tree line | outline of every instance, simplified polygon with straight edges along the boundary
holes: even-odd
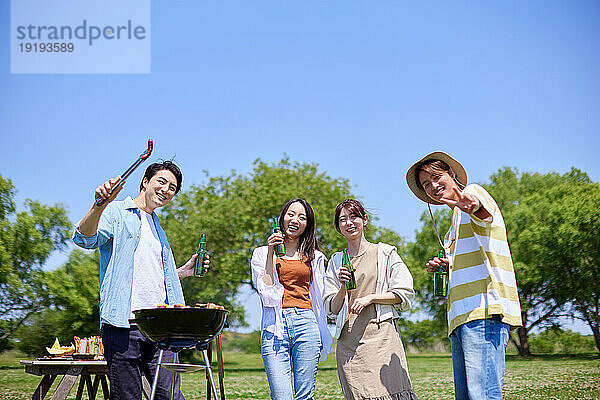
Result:
[[[511,340],[522,355],[530,355],[529,339],[532,329],[558,325],[561,317],[583,320],[592,330],[596,347],[600,352],[600,235],[600,185],[575,168],[564,174],[520,173],[517,169],[505,167],[492,175],[483,185],[497,201],[504,215],[516,272],[524,326],[511,333]],[[160,213],[161,223],[167,234],[176,259],[180,265],[195,249],[201,233],[206,233],[211,254],[211,270],[206,278],[183,280],[184,293],[189,304],[209,301],[225,305],[231,311],[230,322],[235,326],[246,326],[244,305],[235,300],[242,285],[252,286],[248,263],[253,249],[263,244],[271,228],[268,218],[277,215],[285,201],[295,197],[305,197],[313,207],[317,218],[317,235],[322,250],[327,256],[345,246],[345,240],[335,229],[332,221],[324,220],[341,200],[353,196],[349,179],[330,177],[315,164],[297,163],[285,158],[272,165],[256,159],[251,173],[206,177],[205,182],[183,191]],[[8,178],[0,177],[0,297],[0,350],[18,341],[20,349],[36,355],[56,337],[68,343],[74,335],[89,336],[99,334],[98,299],[98,252],[88,254],[73,249],[64,265],[53,271],[45,272],[41,267],[52,251],[64,249],[71,235],[72,227],[63,204],[48,206],[27,199],[24,211],[17,212],[14,198],[16,189]],[[418,303],[413,311],[429,317],[417,322],[406,318],[399,322],[406,342],[418,347],[446,340],[445,300],[434,297],[431,276],[425,270],[424,263],[436,253],[439,247],[428,212],[424,211],[414,241],[407,241],[391,230],[380,226],[375,217],[367,234],[369,241],[382,241],[396,246],[413,274]],[[446,208],[433,210],[441,233],[450,226],[450,211]]]

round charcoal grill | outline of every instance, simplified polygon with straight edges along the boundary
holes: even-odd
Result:
[[[165,348],[169,347],[173,348],[180,347],[189,347],[210,342],[223,329],[228,311],[220,309],[196,308],[155,308],[151,309],[142,309],[133,311],[135,318],[128,322],[138,324],[140,331],[150,339],[158,343],[160,347]]]
[[[175,372],[192,372],[206,367],[215,398],[219,400],[207,350],[209,344],[223,329],[228,311],[223,309],[195,308],[153,308],[151,309],[142,309],[133,311],[135,318],[128,321],[131,323],[135,323],[143,334],[153,341],[157,342],[160,351],[150,399],[154,400],[160,368],[163,367],[171,371],[171,400],[174,396]],[[203,353],[204,365],[194,365],[162,362],[163,350],[168,349],[178,354],[183,348],[197,347],[195,348]],[[220,345],[217,350],[220,351]]]

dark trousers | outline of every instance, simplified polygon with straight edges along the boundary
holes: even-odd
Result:
[[[102,337],[104,348],[104,354],[108,365],[110,384],[110,400],[140,400],[142,396],[142,374],[144,374],[151,386],[155,376],[156,365],[158,358],[159,350],[156,344],[144,336],[137,327],[125,328],[119,328],[106,324],[102,328]],[[170,394],[171,372],[161,368],[155,399],[168,399]],[[185,400],[180,391],[180,376],[176,373],[175,384],[175,400]],[[175,353],[165,350],[163,356],[163,362],[173,362]]]

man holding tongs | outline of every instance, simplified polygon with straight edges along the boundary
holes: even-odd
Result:
[[[137,327],[129,323],[133,310],[156,307],[158,303],[175,304],[185,304],[180,279],[193,275],[196,253],[181,268],[176,268],[174,258],[166,236],[154,211],[168,204],[181,189],[182,175],[177,165],[170,161],[151,164],[146,170],[140,185],[139,195],[135,198],[128,197],[122,201],[113,201],[122,188],[125,180],[137,166],[150,156],[152,149],[152,141],[148,140],[148,148],[122,176],[109,180],[95,190],[95,201],[90,210],[79,223],[74,233],[73,240],[78,246],[88,249],[100,248],[100,319],[105,356],[109,369],[111,399],[140,399],[142,395],[141,373],[145,375],[149,382],[153,381],[159,351],[156,344],[144,337]],[[157,390],[157,398],[168,398],[170,389],[170,374],[160,374]],[[176,374],[176,398],[183,399],[179,386],[179,374]],[[164,357],[173,357],[173,353],[165,351]],[[205,270],[209,263],[206,259]]]

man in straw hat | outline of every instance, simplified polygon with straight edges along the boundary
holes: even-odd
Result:
[[[451,345],[456,399],[501,399],[504,375],[505,353],[511,326],[521,326],[521,312],[514,270],[502,215],[495,201],[484,188],[476,184],[467,185],[467,174],[462,165],[448,154],[437,151],[425,156],[411,166],[406,175],[408,186],[417,197],[429,204],[446,205],[453,210],[451,226],[443,242],[437,236],[448,258],[435,257],[427,262],[427,268],[430,273],[442,265],[449,273],[447,308],[447,316]]]

